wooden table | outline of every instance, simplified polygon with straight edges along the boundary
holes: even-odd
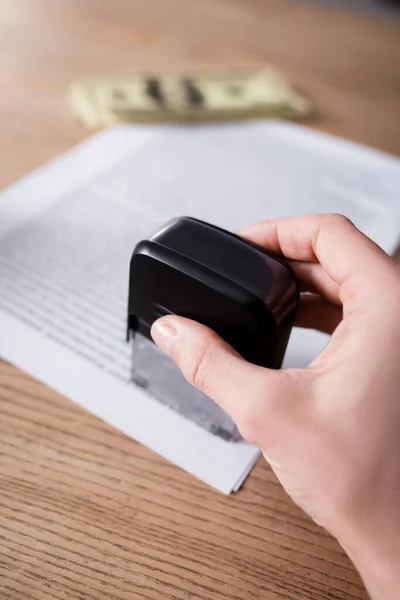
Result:
[[[262,459],[239,493],[228,498],[217,493],[9,365],[0,362],[0,598],[13,600],[38,599],[161,599],[242,600],[360,599],[366,597],[356,571],[337,543],[309,519],[288,498]],[[260,65],[272,63],[282,68],[296,85],[308,92],[318,107],[310,125],[400,155],[400,137],[398,133],[400,30],[392,23],[279,0],[18,0],[2,0],[0,26],[0,186],[6,185],[86,137],[89,132],[71,119],[64,102],[64,88],[71,80],[89,74],[136,69]]]

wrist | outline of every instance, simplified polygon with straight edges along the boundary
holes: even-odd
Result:
[[[338,536],[338,540],[354,564],[361,576],[372,600],[395,600],[399,599],[400,581],[400,515],[396,514],[394,519],[384,515],[376,522],[371,520],[361,523],[354,521],[347,527],[343,527],[342,535]]]

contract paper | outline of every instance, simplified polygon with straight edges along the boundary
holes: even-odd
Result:
[[[239,488],[259,456],[259,450],[242,440],[227,441],[200,426],[198,421],[156,400],[131,382],[131,348],[125,340],[130,255],[136,243],[170,218],[183,215],[194,216],[231,230],[261,219],[310,213],[340,212],[350,217],[361,229],[391,253],[399,243],[400,217],[398,194],[400,187],[400,161],[393,157],[291,124],[272,121],[195,127],[119,125],[97,135],[2,192],[0,196],[0,355],[94,414],[222,492],[228,493]],[[306,365],[326,344],[328,337],[311,331],[293,331],[284,366]]]

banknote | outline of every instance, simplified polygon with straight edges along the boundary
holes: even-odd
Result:
[[[67,98],[69,106],[73,114],[88,127],[100,127],[119,122],[179,122],[229,120],[262,117],[271,117],[297,119],[307,116],[312,108],[310,100],[293,89],[287,81],[278,71],[271,69],[246,71],[220,71],[172,74],[151,74],[119,75],[90,78],[73,83],[68,90]]]

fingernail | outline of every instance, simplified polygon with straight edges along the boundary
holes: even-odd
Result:
[[[243,234],[250,233],[253,231],[258,229],[259,228],[259,224],[255,223],[257,224],[252,224],[241,227],[237,232],[239,235]]]
[[[151,330],[151,334],[155,343],[156,343],[159,348],[168,354],[172,354],[173,347],[176,342],[177,338],[177,330],[175,326],[169,321],[165,319],[160,319],[154,323]]]
[[[251,234],[254,229],[254,228],[250,226],[248,227],[244,227],[236,231],[236,234],[240,236],[241,237],[245,237],[250,234]]]

